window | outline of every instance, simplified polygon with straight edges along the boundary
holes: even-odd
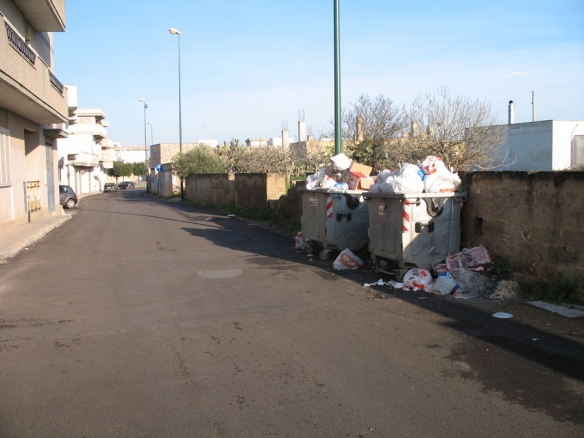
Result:
[[[11,170],[10,153],[10,142],[9,131],[4,129],[0,128],[0,187],[10,186],[12,182]]]

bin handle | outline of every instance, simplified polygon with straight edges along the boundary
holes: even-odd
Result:
[[[344,215],[345,216],[347,217],[347,222],[351,222],[352,218],[352,213],[342,213],[338,212],[336,215],[336,219],[339,223],[342,219]]]
[[[360,203],[359,198],[358,198],[350,194],[344,193],[343,195],[345,196],[346,200],[347,207],[351,210],[358,208]]]

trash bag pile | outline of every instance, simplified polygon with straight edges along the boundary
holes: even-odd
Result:
[[[369,191],[372,193],[402,194],[419,193],[450,193],[456,191],[461,183],[460,177],[448,169],[440,157],[436,156],[428,156],[423,162],[417,165],[409,163],[404,163],[396,173],[389,170],[384,170],[378,174],[376,183],[370,186]]]
[[[306,182],[306,188],[310,190],[327,189],[342,191],[353,190],[367,190],[371,185],[375,183],[375,179],[369,176],[373,168],[357,163],[352,163],[350,159],[342,153],[332,157],[328,165],[322,168],[316,173],[307,177]]]

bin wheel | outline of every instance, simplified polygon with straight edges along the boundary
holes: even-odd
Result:
[[[305,243],[304,241],[305,248],[305,252],[308,254],[313,254],[314,250],[314,246],[313,246],[312,242],[306,241]]]
[[[330,259],[331,251],[332,250],[326,249],[322,249],[318,254],[320,259],[324,261],[328,260]]]

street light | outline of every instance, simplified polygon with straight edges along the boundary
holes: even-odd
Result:
[[[146,110],[148,106],[145,100],[139,97],[139,101],[143,103],[144,109],[144,135],[145,155],[145,166],[148,160],[147,155],[148,148],[147,145],[147,135],[146,133],[147,129],[146,114]],[[146,174],[146,179],[147,177],[146,183],[147,193],[148,191],[148,174]]]
[[[507,78],[512,78],[513,80],[514,95],[513,99],[514,103],[516,99],[516,94],[515,89],[516,91],[515,84],[515,76],[518,75],[525,75],[528,73],[522,72],[515,72],[511,75],[502,76],[500,77]]]
[[[169,32],[173,35],[178,35],[178,68],[179,90],[179,152],[182,152],[182,125],[181,104],[181,78],[180,55],[180,38],[181,32],[178,30],[170,27]],[[180,187],[181,195],[181,199],[183,199],[183,179],[181,176]]]
[[[152,122],[147,122],[148,125],[150,125],[151,129],[150,128],[151,132],[151,147],[154,144],[153,141],[152,127],[153,128]]]
[[[145,100],[141,98],[139,98],[139,101],[144,103],[144,135],[145,155],[145,161],[147,161],[147,135],[146,133],[147,129],[146,114],[146,110],[148,107],[148,106]]]
[[[341,89],[340,66],[340,29],[339,6],[339,0],[334,0],[334,97],[335,109],[334,113],[335,127],[335,154],[337,155],[342,152],[341,121]]]

